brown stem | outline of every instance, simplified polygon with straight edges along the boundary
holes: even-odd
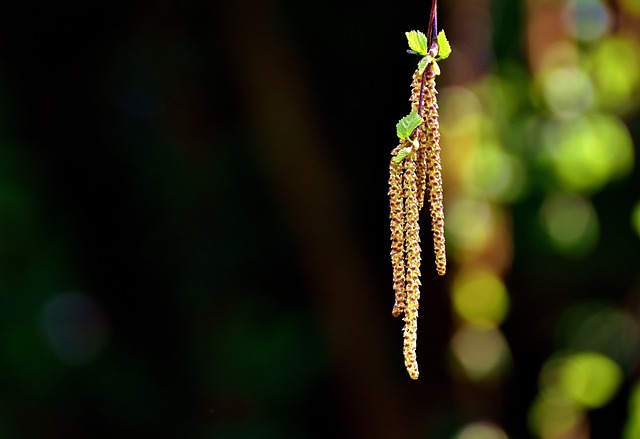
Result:
[[[437,39],[437,0],[432,0],[432,5],[431,9],[428,29],[427,34],[427,40],[431,46]]]

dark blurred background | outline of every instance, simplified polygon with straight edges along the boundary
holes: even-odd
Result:
[[[428,28],[429,1],[313,3],[286,0],[113,2],[5,2],[0,9],[0,438],[346,438],[567,439],[640,438],[640,173],[635,166],[640,128],[640,3],[633,0],[440,0],[439,21],[454,48],[438,79],[441,120],[449,267],[444,279],[435,274],[428,223],[422,220],[423,280],[418,343],[419,381],[409,379],[402,358],[402,320],[390,317],[393,298],[389,252],[387,177],[390,152],[396,145],[395,123],[409,111],[409,86],[416,59],[406,53],[405,31]]]

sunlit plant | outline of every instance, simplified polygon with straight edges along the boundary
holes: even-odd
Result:
[[[437,62],[447,58],[452,51],[443,30],[437,34],[437,1],[433,0],[427,35],[419,31],[406,32],[410,53],[420,55],[411,86],[411,112],[400,120],[396,127],[399,144],[392,152],[389,181],[391,246],[395,300],[392,314],[397,317],[404,313],[404,342],[403,349],[405,365],[412,379],[417,379],[419,374],[416,356],[418,305],[420,293],[420,271],[421,253],[419,231],[419,213],[427,198],[430,208],[436,266],[439,275],[445,275],[446,261],[440,147],[439,119],[435,78],[441,73]]]

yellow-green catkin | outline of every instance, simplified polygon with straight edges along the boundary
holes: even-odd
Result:
[[[444,229],[444,214],[442,173],[440,153],[440,140],[438,107],[435,80],[436,72],[430,65],[426,72],[425,102],[428,139],[426,148],[427,152],[427,179],[434,246],[436,268],[439,275],[444,275],[446,271],[446,255]]]
[[[418,206],[421,211],[424,204],[424,200],[427,186],[427,153],[426,149],[427,139],[427,132],[428,126],[424,122],[416,131],[416,136],[418,137],[419,147],[416,154],[417,166],[416,172],[418,184],[417,191]],[[410,99],[412,110],[419,111],[419,116],[425,119],[425,108],[420,106],[420,98],[423,76],[417,68],[413,76]]]
[[[412,379],[417,379],[419,374],[416,356],[417,325],[420,290],[420,273],[421,253],[419,231],[419,211],[417,195],[418,190],[416,173],[417,163],[412,154],[405,159],[404,183],[405,213],[405,240],[406,262],[406,303],[404,321],[404,343],[403,350],[406,367]]]
[[[396,317],[404,312],[406,304],[405,277],[406,276],[404,247],[405,243],[405,218],[403,184],[403,167],[402,163],[397,163],[392,159],[389,167],[390,171],[389,182],[390,212],[391,248],[391,255],[393,270],[393,285],[395,296],[395,303],[393,308],[392,315]],[[401,149],[407,146],[408,142],[404,139],[394,151],[394,156]]]

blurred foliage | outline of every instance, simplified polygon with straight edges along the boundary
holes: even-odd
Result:
[[[445,280],[424,269],[418,356],[423,372],[418,382],[409,381],[402,365],[400,323],[391,318],[392,292],[388,239],[386,171],[395,136],[394,124],[404,113],[413,60],[404,50],[406,29],[425,29],[429,5],[420,1],[397,5],[282,2],[129,2],[6,6],[0,20],[0,438],[141,437],[224,438],[349,437],[416,437],[469,439],[638,437],[640,433],[640,190],[637,162],[640,133],[640,8],[635,0],[608,2],[598,0],[439,2],[439,21],[454,49],[439,78],[447,241],[451,264]]]

